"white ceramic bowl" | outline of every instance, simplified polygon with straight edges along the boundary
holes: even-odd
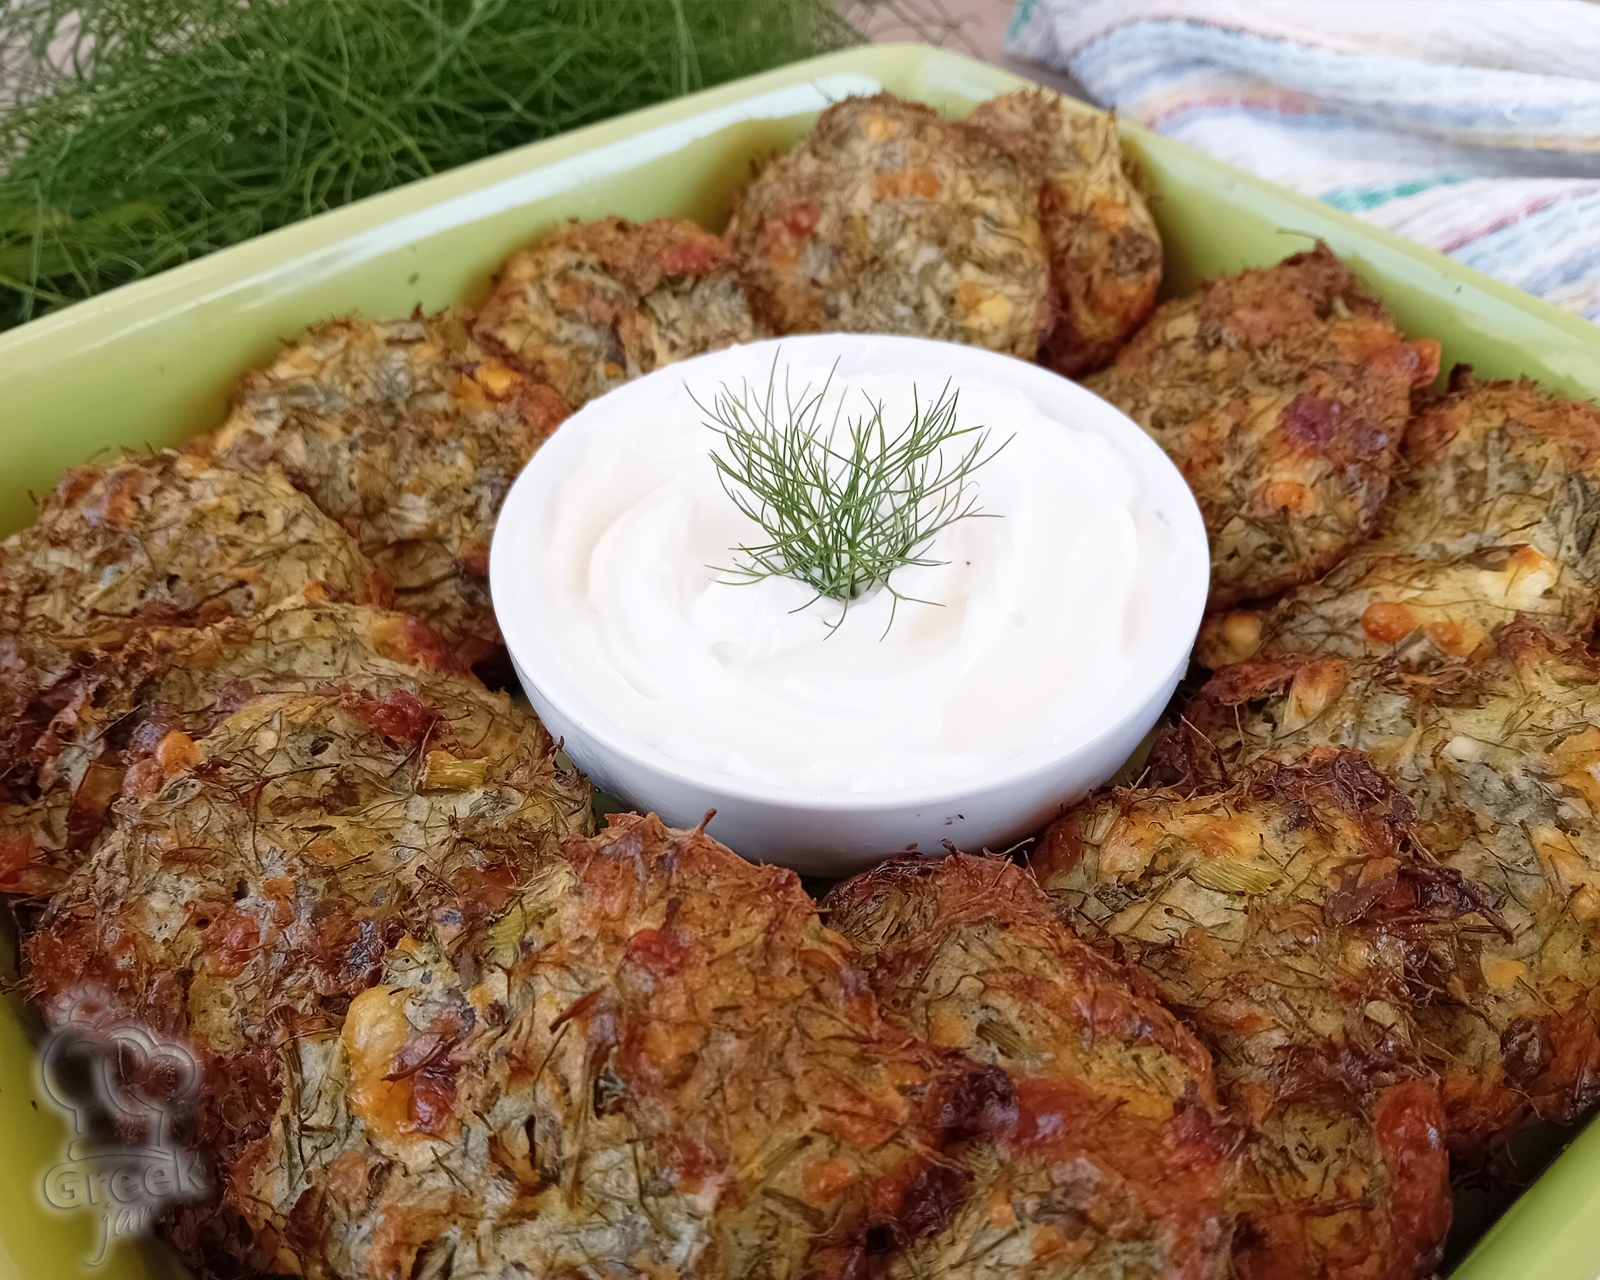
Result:
[[[1006,848],[1109,779],[1153,727],[1183,673],[1200,621],[1209,583],[1209,558],[1202,518],[1179,471],[1132,420],[1079,385],[1037,366],[984,350],[914,338],[814,335],[746,345],[666,367],[593,400],[565,422],[518,477],[499,516],[491,553],[490,580],[497,616],[525,693],[547,727],[598,787],[637,809],[655,811],[673,826],[694,826],[715,809],[709,833],[748,858],[784,864],[809,875],[847,876],[911,845],[937,853],[945,841],[967,850]],[[841,382],[868,373],[982,379],[1022,392],[1049,416],[1104,437],[1133,468],[1152,511],[1171,531],[1179,587],[1160,600],[1164,616],[1156,659],[1122,682],[1096,731],[1069,745],[1022,755],[958,785],[874,792],[815,792],[764,785],[672,758],[606,725],[561,661],[558,636],[542,625],[540,602],[523,584],[520,569],[535,542],[538,518],[576,455],[577,437],[618,415],[650,416],[668,379],[683,379],[690,364],[723,381],[771,366],[777,347],[799,355],[803,344],[822,362],[838,359]]]

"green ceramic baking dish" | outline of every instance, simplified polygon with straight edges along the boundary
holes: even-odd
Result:
[[[831,55],[585,129],[435,177],[277,232],[0,335],[0,535],[31,518],[31,493],[50,488],[64,468],[122,445],[168,445],[216,424],[236,374],[271,357],[277,342],[320,318],[344,312],[379,318],[481,296],[493,267],[514,247],[567,217],[684,215],[720,228],[730,196],[749,176],[751,160],[792,143],[831,99],[884,89],[960,116],[977,102],[1026,83],[1007,73],[946,52],[918,46],[878,46]],[[1360,272],[1411,333],[1441,339],[1446,363],[1469,361],[1486,377],[1529,375],[1566,394],[1600,396],[1600,329],[1431,252],[1137,128],[1124,126],[1124,136],[1143,168],[1167,250],[1167,292],[1187,290],[1198,277],[1272,262],[1320,237]],[[156,1245],[120,1242],[98,1267],[84,1264],[99,1250],[99,1210],[55,1208],[43,1196],[45,1174],[64,1160],[69,1125],[39,1083],[26,1013],[14,1002],[0,1017],[0,1280],[94,1275],[119,1280],[180,1274]],[[1600,1267],[1600,1127],[1590,1127],[1499,1220],[1453,1273],[1457,1280],[1596,1280]]]

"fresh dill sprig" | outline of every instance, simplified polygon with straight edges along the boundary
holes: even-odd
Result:
[[[839,428],[845,400],[841,395],[832,423],[822,423],[824,404],[834,378],[832,369],[820,390],[792,391],[786,368],[780,406],[776,357],[763,394],[743,381],[737,393],[724,383],[709,407],[696,403],[726,445],[726,453],[711,452],[723,489],[741,511],[764,530],[770,541],[733,549],[744,558],[727,567],[711,566],[745,584],[780,575],[795,578],[816,592],[807,605],[824,598],[849,604],[879,586],[894,598],[890,624],[900,601],[936,603],[901,594],[890,580],[897,568],[945,564],[924,554],[937,534],[960,520],[982,516],[971,477],[1010,442],[989,450],[989,431],[981,425],[958,426],[958,395],[948,382],[929,406],[913,384],[913,409],[907,424],[894,431],[884,421],[884,402],[865,397],[869,412]],[[946,448],[961,441],[959,452]]]

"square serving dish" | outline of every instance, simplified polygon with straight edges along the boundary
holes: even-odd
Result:
[[[959,116],[980,101],[1029,83],[961,56],[921,46],[876,46],[815,59],[503,154],[284,229],[0,334],[0,537],[32,519],[31,494],[52,488],[63,469],[121,446],[169,445],[218,424],[238,373],[270,361],[278,342],[321,318],[349,312],[376,319],[483,297],[490,274],[509,251],[566,218],[687,216],[720,230],[732,195],[749,177],[752,160],[793,144],[830,100],[885,90]],[[1440,339],[1446,367],[1465,360],[1487,377],[1529,376],[1564,394],[1600,397],[1600,328],[1335,210],[1140,129],[1124,125],[1123,136],[1147,179],[1166,251],[1165,294],[1182,293],[1200,277],[1271,263],[1321,237],[1390,305],[1406,332]],[[39,1083],[30,1036],[37,1023],[12,996],[0,1022],[0,1280],[40,1280],[93,1275],[115,1280],[183,1275],[157,1245],[122,1241],[98,1267],[84,1263],[99,1250],[99,1209],[56,1209],[43,1198],[44,1175],[65,1159],[70,1127]],[[1455,1280],[1597,1280],[1600,1260],[1600,1126],[1591,1125],[1502,1216],[1451,1274]],[[1461,1203],[1462,1226],[1472,1235],[1486,1227]]]

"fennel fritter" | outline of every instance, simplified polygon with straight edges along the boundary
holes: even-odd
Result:
[[[221,465],[254,472],[276,463],[321,510],[347,530],[395,587],[398,607],[428,622],[462,651],[469,664],[492,651],[501,642],[487,590],[488,554],[496,516],[511,484],[538,446],[570,410],[556,391],[486,356],[469,338],[466,315],[448,312],[373,325],[343,318],[324,322],[285,347],[271,367],[243,375],[235,391],[230,416],[221,428],[187,447],[210,455]]]
[[[97,654],[116,651],[150,625],[191,626],[257,611],[277,601],[297,597],[382,603],[388,586],[349,536],[299,493],[276,467],[251,476],[212,466],[201,458],[170,452],[153,455],[126,454],[118,463],[72,469],[42,501],[36,522],[0,543],[0,786],[32,745],[40,695]]]
[[[869,1246],[936,1233],[960,1201],[967,1179],[940,1150],[1004,1103],[1003,1075],[919,1042],[884,1022],[848,947],[822,924],[793,872],[746,863],[699,831],[668,831],[657,818],[624,815],[598,836],[544,851],[490,892],[440,897],[427,926],[390,949],[381,981],[354,998],[342,1022],[295,1041],[276,1115],[258,1146],[236,1165],[228,1200],[249,1225],[257,1262],[315,1277],[450,1275],[456,1279],[627,1274],[838,1280],[867,1274]]]
[[[1438,368],[1438,344],[1431,340],[1405,341],[1387,312],[1324,244],[1315,250],[1291,256],[1276,266],[1203,281],[1195,294],[1163,304],[1120,354],[1113,366],[1084,383],[1142,425],[1178,465],[1194,492],[1213,545],[1212,607],[1222,607],[1311,581],[1334,566],[1372,532],[1384,502],[1406,425],[1412,389],[1432,383]]]
[[[448,719],[451,709],[399,689],[378,697],[343,686],[324,686],[320,693],[253,697],[196,742],[173,730],[153,769],[113,807],[106,833],[52,901],[27,946],[33,995],[48,1011],[90,991],[164,1042],[187,1046],[204,1073],[202,1103],[180,1139],[203,1153],[223,1178],[225,1200],[266,1144],[283,1092],[294,1084],[284,1065],[300,1038],[338,1032],[346,1005],[381,977],[389,951],[432,918],[465,910],[478,894],[499,901],[543,848],[592,826],[587,783],[557,768],[548,737],[528,740],[510,703],[489,697],[473,722]],[[173,1235],[192,1257],[204,1249],[254,1255],[259,1270],[277,1272],[281,1258],[211,1204],[179,1209]],[[521,745],[488,758],[469,741],[502,717],[501,738]]]
[[[1070,109],[1058,95],[1041,90],[1013,92],[977,105],[965,124],[1017,160],[1040,181],[1040,221],[1051,267],[1050,311],[1037,355],[1040,362],[1067,376],[1077,377],[1106,365],[1153,310],[1162,270],[1162,250],[1155,222],[1129,175],[1113,115]]]
[[[1464,367],[1457,367],[1449,395],[1423,408],[1407,430],[1404,473],[1395,486],[1379,537],[1364,545],[1319,582],[1300,588],[1267,612],[1230,614],[1210,620],[1202,636],[1201,656],[1210,666],[1292,652],[1346,656],[1393,654],[1408,667],[1435,667],[1490,647],[1493,629],[1518,620],[1536,624],[1552,637],[1583,637],[1593,627],[1600,588],[1600,406],[1543,392],[1533,382],[1475,382]]]
[[[640,225],[612,217],[566,225],[507,260],[496,277],[492,294],[480,310],[473,330],[478,339],[521,369],[549,382],[574,408],[627,380],[679,360],[767,335],[752,318],[743,285],[722,239],[685,219],[661,218]]]
[[[1239,1215],[1234,1267],[1240,1277],[1316,1276],[1366,1280],[1413,1280],[1431,1274],[1441,1255],[1451,1210],[1441,1088],[1424,1059],[1415,1003],[1467,961],[1463,932],[1492,918],[1486,893],[1411,848],[1414,808],[1363,756],[1325,749],[1288,766],[1262,762],[1214,789],[1122,790],[1089,801],[1051,827],[1032,866],[1044,887],[1068,906],[1072,923],[1085,938],[1106,941],[1153,978],[1166,1003],[1180,1010],[1215,1055],[1219,1092],[1251,1126],[1240,1177],[1229,1186],[1229,1208]]]
[[[190,455],[168,451],[153,455],[129,454],[115,464],[71,469],[43,501],[36,522],[0,543],[0,615],[13,633],[49,634],[68,642],[114,646],[138,627],[151,624],[190,625],[257,611],[276,601],[298,596],[382,603],[388,587],[347,534],[298,492],[277,467],[245,476]]]
[[[104,825],[109,806],[119,794],[141,795],[162,776],[163,767],[181,765],[199,740],[251,697],[264,693],[311,692],[328,683],[380,696],[399,690],[426,696],[455,736],[481,755],[496,756],[526,746],[538,749],[545,736],[539,722],[483,688],[437,635],[417,620],[369,606],[301,601],[286,601],[258,615],[226,619],[205,628],[149,628],[111,653],[82,655],[63,676],[35,693],[20,714],[15,736],[21,744],[0,776],[0,891],[37,896],[52,892],[83,857]]]
[[[727,237],[748,282],[756,315],[778,334],[836,331],[908,335],[968,343],[1029,359],[1036,357],[1049,306],[1049,262],[1039,218],[1039,178],[963,123],[946,121],[928,107],[881,94],[842,101],[824,110],[815,128],[793,150],[772,160],[737,200]]]
[[[1073,936],[1030,875],[1004,860],[954,854],[942,860],[895,860],[837,886],[823,904],[828,920],[863,952],[871,984],[886,1012],[928,1041],[960,1050],[1005,1072],[1015,1096],[999,1125],[973,1135],[961,1152],[974,1186],[947,1227],[915,1244],[888,1269],[893,1278],[943,1274],[959,1280],[1114,1280],[1132,1273],[1196,1280],[1227,1275],[1229,1232],[1220,1194],[1237,1136],[1217,1110],[1209,1054],[1158,1001],[1135,990],[1119,965]]]
[[[1600,664],[1577,645],[1553,640],[1527,625],[1501,628],[1492,655],[1432,673],[1409,672],[1392,660],[1289,657],[1240,663],[1217,674],[1158,745],[1153,760],[1160,775],[1199,777],[1263,756],[1286,761],[1326,744],[1359,749],[1390,777],[1418,808],[1417,841],[1438,859],[1487,891],[1507,933],[1485,928],[1473,935],[1477,956],[1420,1015],[1425,1049],[1444,1078],[1451,1145],[1468,1148],[1535,1118],[1569,1123],[1600,1097],[1600,732]]]

